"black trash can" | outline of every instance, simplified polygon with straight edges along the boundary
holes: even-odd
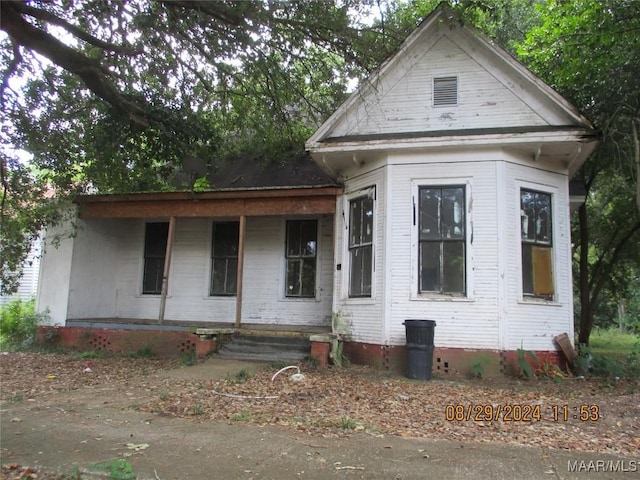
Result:
[[[412,379],[429,380],[431,377],[433,360],[434,340],[434,330],[437,322],[430,320],[421,320],[409,319],[404,322],[406,329],[407,372],[407,377]]]

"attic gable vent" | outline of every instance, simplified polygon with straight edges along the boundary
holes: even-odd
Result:
[[[433,106],[442,106],[457,105],[458,101],[458,79],[454,76],[449,77],[436,77],[433,81]]]

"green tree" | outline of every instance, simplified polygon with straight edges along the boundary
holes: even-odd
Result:
[[[187,154],[204,159],[212,169],[222,159],[249,151],[253,158],[279,157],[295,147],[342,101],[348,80],[362,72],[367,49],[359,45],[364,27],[357,19],[369,9],[368,3],[354,0],[269,2],[263,1],[154,1],[82,0],[51,2],[9,0],[0,2],[0,95],[4,144],[9,148],[3,154],[2,264],[1,279],[6,290],[11,289],[36,231],[55,218],[45,208],[52,204],[41,197],[46,185],[60,199],[88,189],[105,193],[168,189],[168,180]],[[23,166],[11,153],[15,147],[33,155],[30,168]]]
[[[640,192],[639,188],[640,156],[638,133],[640,110],[640,90],[636,82],[640,75],[640,3],[635,0],[583,0],[576,2],[549,0],[539,7],[541,24],[531,30],[519,49],[519,54],[526,64],[576,105],[601,131],[601,143],[579,173],[587,189],[586,203],[580,208],[573,235],[576,246],[577,283],[580,297],[579,342],[587,345],[603,291],[615,289],[614,279],[640,271],[638,254],[640,239]]]
[[[197,155],[212,163],[239,144],[268,145],[298,141],[331,112],[342,99],[349,78],[362,71],[360,58],[371,53],[359,46],[363,26],[357,23],[356,14],[369,9],[366,2],[347,0],[340,4],[327,1],[304,2],[221,1],[213,2],[183,1],[134,2],[88,0],[68,2],[32,2],[10,1],[0,3],[1,27],[7,35],[2,38],[2,103],[6,121],[16,126],[12,134],[13,144],[34,154],[34,163],[61,189],[89,184],[103,192],[159,189],[172,167],[185,154]],[[27,80],[22,92],[12,92],[9,79],[17,76]]]
[[[7,145],[3,145],[0,151],[0,178],[2,189],[0,195],[0,295],[9,295],[16,292],[24,263],[33,243],[38,237],[45,224],[56,220],[59,214],[51,199],[45,196],[46,186],[42,181],[38,179],[16,158],[11,155]]]

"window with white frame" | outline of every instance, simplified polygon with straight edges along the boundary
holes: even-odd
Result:
[[[445,294],[462,295],[466,294],[466,245],[465,186],[420,186],[419,191],[419,211],[418,258],[419,266],[418,291]]]
[[[555,293],[553,277],[552,205],[552,194],[522,188],[520,192],[522,259],[522,286],[524,296],[552,300]]]
[[[143,281],[142,294],[161,294],[165,259],[168,235],[169,222],[148,222],[145,227],[144,261],[143,274]]]
[[[287,220],[286,225],[286,286],[285,297],[315,297],[317,244],[317,220]]]
[[[229,296],[236,295],[237,291],[237,277],[238,255],[239,233],[239,221],[233,221],[229,222],[217,222],[213,223],[212,245],[210,296]]]
[[[372,195],[367,194],[353,199],[349,203],[349,263],[350,267],[349,278],[349,297],[371,297],[372,289],[373,249],[373,234],[374,200]]]

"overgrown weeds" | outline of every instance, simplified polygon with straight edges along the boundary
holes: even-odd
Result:
[[[197,364],[197,356],[195,350],[187,350],[181,354],[180,360],[182,365],[185,366],[192,366]]]
[[[46,313],[37,312],[35,308],[35,300],[26,301],[21,299],[16,299],[0,307],[0,349],[4,350],[26,348],[34,344],[38,324],[43,322],[48,317]]]
[[[130,463],[122,459],[115,459],[92,465],[93,469],[106,472],[110,480],[135,480],[137,477]]]
[[[227,373],[225,379],[228,384],[232,385],[237,384],[244,383],[250,378],[250,374],[247,370],[243,368],[234,375]]]

